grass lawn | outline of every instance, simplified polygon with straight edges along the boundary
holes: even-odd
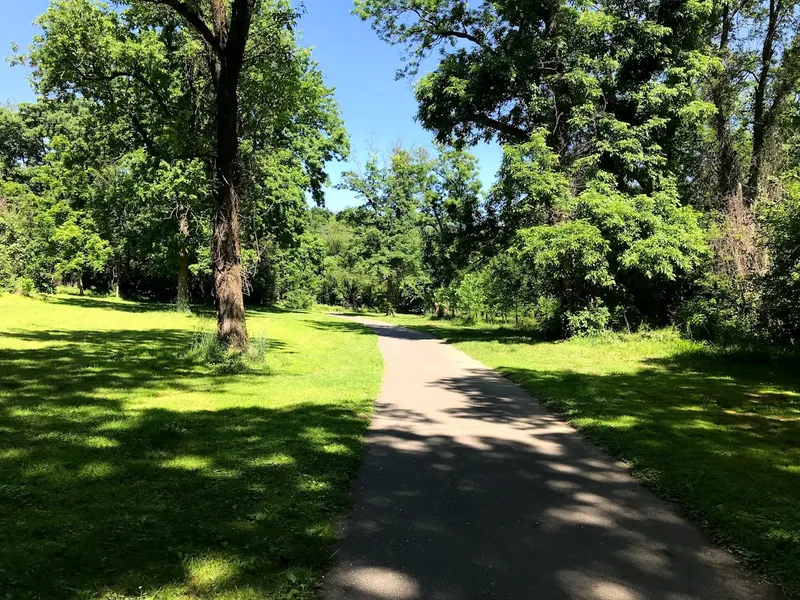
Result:
[[[800,597],[800,365],[797,360],[770,360],[763,357],[723,355],[682,339],[668,331],[649,334],[573,340],[557,343],[536,341],[515,331],[489,327],[463,327],[452,323],[402,315],[388,320],[438,335],[518,383],[554,409],[566,415],[572,423],[612,453],[626,460],[639,478],[666,497],[680,501],[690,516],[704,527],[717,542],[741,555],[748,563],[781,584],[789,596]]]
[[[262,366],[232,376],[191,359],[188,351],[198,330],[214,328],[210,320],[168,310],[166,306],[64,296],[41,300],[5,295],[0,298],[0,598],[195,598],[304,598],[331,557],[336,521],[346,507],[352,475],[360,459],[360,442],[381,379],[382,365],[375,337],[326,315],[250,310],[248,324],[252,337],[268,337],[270,349]]]

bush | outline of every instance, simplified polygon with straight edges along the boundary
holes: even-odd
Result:
[[[539,296],[534,304],[532,314],[535,321],[536,327],[546,338],[551,339],[559,338],[564,336],[563,313],[561,303],[558,299],[553,297]]]
[[[769,333],[776,338],[796,340],[800,338],[800,249],[800,179],[794,178],[785,182],[784,194],[780,201],[761,207],[761,220],[763,239],[769,254],[769,268],[761,281],[763,293],[763,312]]]
[[[292,289],[286,293],[282,301],[283,306],[290,309],[303,310],[308,310],[314,306],[316,297],[307,291],[299,289]]]
[[[729,278],[716,274],[708,274],[699,281],[694,296],[679,307],[675,317],[675,323],[682,334],[696,341],[708,341],[724,345],[736,344],[757,337],[758,333],[756,314],[757,293],[753,290],[746,294],[741,287],[747,285],[745,281],[739,282],[739,287]]]
[[[570,337],[574,336],[577,337],[601,334],[608,329],[611,319],[611,314],[607,307],[601,303],[596,306],[577,311],[567,312],[564,315],[565,333]]]
[[[637,321],[662,322],[675,308],[680,291],[707,262],[709,247],[695,210],[681,205],[676,190],[669,188],[646,195],[630,195],[619,192],[605,175],[600,174],[579,195],[563,198],[558,205],[559,217],[556,221],[519,230],[509,253],[521,267],[520,288],[526,291],[528,303],[541,296],[557,298],[564,313],[563,325],[566,335],[583,335],[607,328],[613,323],[607,306],[620,307],[615,325],[629,327],[628,313],[637,316]]]
[[[480,319],[481,313],[485,312],[486,306],[486,297],[482,273],[465,273],[456,289],[457,303],[461,318],[467,323],[475,323]]]
[[[18,293],[28,297],[32,296],[36,289],[35,282],[31,278],[27,277],[20,277],[15,280],[14,286],[14,291]]]

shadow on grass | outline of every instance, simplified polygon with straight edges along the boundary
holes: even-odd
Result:
[[[345,503],[350,475],[359,459],[360,438],[367,424],[355,410],[334,406],[305,404],[283,409],[252,407],[210,411],[181,412],[162,409],[127,409],[114,399],[117,392],[135,390],[145,395],[190,388],[193,366],[178,359],[190,344],[192,333],[178,330],[148,331],[60,331],[4,334],[21,341],[48,342],[47,346],[0,351],[0,589],[10,598],[84,598],[110,594],[131,595],[175,588],[174,595],[203,596],[227,592],[269,597],[286,581],[286,568],[317,570],[327,562],[335,535],[331,521]],[[212,387],[226,380],[206,374],[201,381]]]
[[[322,320],[309,321],[309,326],[321,331],[325,331],[349,333],[353,333],[367,335],[374,335],[373,331],[367,326],[351,320],[339,319],[334,321]],[[335,316],[341,316],[338,314]]]
[[[53,304],[57,304],[75,307],[126,312],[133,313],[164,312],[175,311],[176,309],[174,304],[150,301],[136,302],[121,301],[117,300],[94,297],[84,297],[68,295],[59,295],[57,296],[44,297],[46,301]]]

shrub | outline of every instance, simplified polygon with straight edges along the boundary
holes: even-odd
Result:
[[[456,289],[457,303],[461,318],[468,323],[474,323],[480,319],[481,313],[485,312],[486,306],[486,296],[484,286],[484,279],[481,273],[465,273]]]
[[[560,301],[554,297],[539,296],[534,304],[532,312],[536,327],[546,338],[552,339],[564,336],[563,313]]]
[[[36,289],[35,282],[31,278],[27,277],[20,277],[16,279],[14,284],[15,292],[29,297],[32,296]]]
[[[299,289],[292,289],[285,294],[282,303],[286,308],[300,310],[307,310],[313,307],[315,303],[315,296],[311,293],[307,291]]]
[[[611,318],[611,314],[607,307],[600,302],[597,306],[591,307],[577,311],[567,312],[564,314],[565,332],[570,337],[574,336],[577,337],[601,334],[608,329]]]
[[[251,338],[247,350],[243,352],[234,350],[220,343],[215,332],[207,331],[197,331],[193,337],[192,342],[186,357],[192,362],[209,365],[220,373],[232,374],[263,370],[266,366],[266,357],[270,349],[269,340],[262,338]]]
[[[709,273],[697,282],[694,296],[682,304],[676,312],[675,323],[681,333],[691,339],[699,341],[708,341],[724,345],[736,344],[757,337],[758,331],[755,306],[758,300],[756,291],[752,290],[748,293],[742,292],[743,280],[738,287],[731,278],[717,274]]]
[[[761,223],[764,242],[769,254],[769,269],[761,280],[764,295],[763,310],[767,327],[772,336],[787,339],[800,339],[800,261],[800,180],[794,179],[787,181],[781,201],[765,205],[761,210],[762,218]]]
[[[533,294],[529,302],[540,296],[558,298],[565,313],[564,328],[566,334],[590,332],[613,324],[607,306],[621,306],[622,322],[615,320],[615,326],[623,325],[628,312],[658,323],[674,310],[679,290],[689,282],[707,261],[709,249],[705,234],[699,226],[697,213],[692,209],[681,205],[674,189],[667,189],[648,195],[632,195],[621,193],[601,174],[578,195],[565,198],[558,205],[553,222],[519,230],[510,252],[521,265],[525,288]]]

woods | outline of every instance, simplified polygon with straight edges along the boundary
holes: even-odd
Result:
[[[87,276],[92,285],[131,297],[174,299],[185,306],[193,293],[195,300],[214,297],[217,306],[220,342],[236,348],[247,345],[243,298],[248,268],[252,275],[274,238],[286,244],[296,233],[296,222],[306,209],[306,192],[318,197],[325,181],[324,162],[347,152],[347,141],[330,88],[326,88],[308,50],[298,48],[293,30],[296,12],[286,4],[233,3],[230,12],[219,2],[213,19],[190,2],[137,2],[116,10],[84,0],[55,2],[39,21],[43,33],[19,61],[32,65],[40,102],[3,111],[6,128],[3,182],[16,185],[4,194],[3,233],[9,236],[5,286],[51,290],[54,276],[70,283]],[[12,245],[61,245],[47,230],[35,240],[29,231],[17,238],[12,230],[13,215],[40,221],[55,203],[65,211],[86,213],[109,252],[80,271],[57,272],[54,265],[33,266],[22,256],[10,254]],[[70,217],[55,217],[54,228]],[[23,193],[30,196],[26,202],[14,200]]]
[[[362,0],[353,9],[384,41],[399,46],[405,63],[398,75],[414,82],[419,121],[436,139],[433,150],[397,147],[375,152],[335,184],[362,204],[333,214],[308,205],[323,202],[327,162],[347,155],[348,138],[331,89],[295,34],[297,11],[284,2],[209,2],[142,0],[113,9],[85,0],[57,0],[39,20],[43,32],[17,61],[32,65],[39,102],[3,110],[2,280],[5,288],[46,292],[59,281],[140,298],[217,303],[219,341],[238,349],[247,346],[244,302],[308,306],[314,302],[421,312],[475,319],[513,321],[560,336],[673,324],[689,336],[722,343],[794,340],[800,331],[797,304],[800,233],[798,229],[798,4],[787,1],[598,3],[487,2],[472,6],[457,0]],[[492,186],[485,189],[468,146],[484,139],[503,144],[503,160]]]

